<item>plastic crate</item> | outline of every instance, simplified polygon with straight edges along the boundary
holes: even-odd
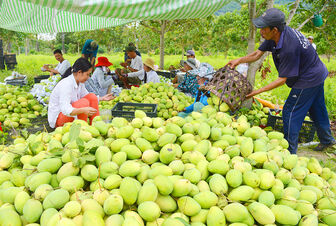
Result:
[[[14,70],[17,64],[18,63],[6,63],[7,70]]]
[[[144,111],[147,115],[149,117],[157,117],[157,104],[136,103],[124,102],[119,102],[113,107],[112,112],[112,116],[115,117],[123,117],[129,119],[131,119],[135,118],[135,110],[140,110]]]
[[[42,81],[40,80],[47,79],[51,76],[49,75],[39,75],[41,76],[34,77],[34,83],[39,83]]]
[[[38,133],[36,132],[42,131],[42,132],[46,130],[48,132],[53,132],[54,130],[54,128],[51,128],[49,125],[48,119],[47,116],[42,117],[40,116],[39,116],[34,119],[31,120],[31,122],[32,126],[28,128],[27,127],[27,131],[31,134]]]
[[[4,60],[4,59],[1,55],[1,51],[0,54],[0,69],[5,69]]]
[[[5,82],[6,84],[6,85],[21,86],[25,86],[27,84],[27,80],[9,80]]]
[[[299,133],[299,143],[307,143],[313,141],[315,135],[316,129],[316,128],[313,122],[304,120],[301,129]],[[283,120],[281,116],[277,115],[272,115],[272,112],[276,111],[274,109],[270,109],[269,113],[268,118],[267,126],[269,126],[273,128],[274,130],[278,131],[283,132]]]
[[[175,74],[169,71],[156,71],[158,75],[165,77],[169,79],[176,77],[175,76]]]
[[[4,57],[5,62],[7,65],[10,64],[17,64],[16,58],[16,54],[5,54]]]

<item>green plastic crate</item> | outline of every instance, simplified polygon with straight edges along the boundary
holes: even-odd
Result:
[[[112,116],[115,117],[123,117],[128,119],[132,119],[135,118],[135,110],[140,110],[144,111],[147,115],[149,117],[157,117],[157,104],[138,103],[124,102],[119,102],[113,107],[112,112]]]

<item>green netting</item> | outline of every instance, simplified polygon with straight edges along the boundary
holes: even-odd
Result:
[[[167,20],[193,18],[199,18],[209,16],[229,2],[221,0],[0,0],[0,27],[11,30],[25,32],[36,33],[67,32],[80,31],[97,29],[116,26],[138,20],[147,20],[151,19],[156,20]]]

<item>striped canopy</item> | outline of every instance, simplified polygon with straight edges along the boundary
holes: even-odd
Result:
[[[116,26],[139,20],[166,20],[199,18],[209,16],[227,4],[231,0],[0,0],[0,27],[11,30],[23,32],[36,33],[67,32],[90,30]]]

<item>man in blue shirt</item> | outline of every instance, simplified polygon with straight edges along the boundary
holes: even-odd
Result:
[[[274,89],[286,83],[292,89],[287,99],[283,109],[284,133],[285,137],[289,143],[289,150],[292,154],[297,152],[299,132],[305,117],[308,111],[316,127],[320,143],[314,150],[321,151],[330,146],[335,144],[336,142],[331,133],[328,114],[325,103],[324,92],[324,81],[328,75],[327,69],[323,62],[321,61],[311,43],[299,32],[285,25],[285,16],[283,12],[275,8],[270,8],[259,17],[253,20],[254,25],[259,28],[261,35],[265,40],[261,45],[258,50],[244,57],[233,60],[227,64],[233,68],[242,63],[247,63],[256,61],[267,51],[272,52],[274,62],[279,74],[279,78],[262,88],[254,91],[247,95],[247,99],[260,93]]]
[[[94,40],[90,39],[87,39],[85,43],[82,50],[82,57],[86,59],[93,65],[95,65],[95,58],[96,60],[99,45]]]

